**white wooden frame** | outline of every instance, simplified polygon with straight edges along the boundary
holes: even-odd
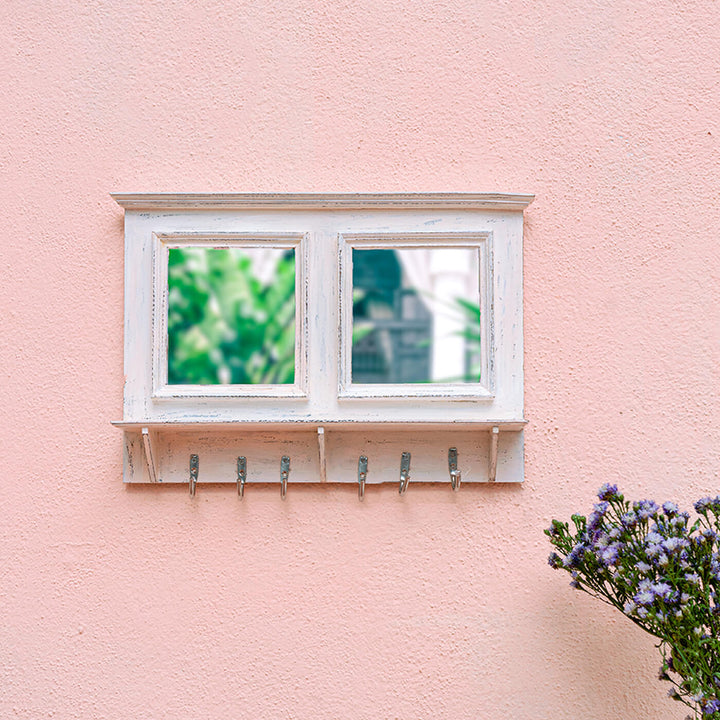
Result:
[[[246,397],[263,398],[267,397],[300,398],[307,396],[307,297],[305,279],[307,261],[306,254],[306,235],[302,233],[153,233],[153,346],[152,399]],[[168,384],[168,335],[167,326],[168,304],[168,256],[170,248],[197,247],[228,248],[260,248],[269,246],[279,249],[293,249],[295,253],[295,382],[291,384],[217,385],[198,385]]]
[[[417,400],[438,399],[460,399],[491,400],[494,396],[494,354],[492,233],[417,233],[409,234],[395,233],[339,234],[340,318],[340,355],[339,398],[413,398]],[[477,248],[479,255],[479,282],[481,302],[481,363],[483,383],[363,384],[352,382],[353,278],[352,251],[356,248],[368,249],[409,248]]]
[[[234,482],[233,455],[247,456],[249,482],[278,482],[277,463],[281,454],[293,454],[290,482],[357,482],[357,452],[369,456],[368,484],[397,479],[396,457],[405,450],[413,452],[412,481],[446,482],[448,442],[458,447],[463,482],[522,481],[523,475],[522,211],[533,196],[476,194],[302,195],[179,195],[123,194],[112,196],[125,210],[125,383],[123,420],[116,423],[125,433],[125,481],[130,482],[187,482],[188,449],[200,447],[200,482]],[[481,254],[481,302],[483,309],[484,382],[477,386],[436,384],[419,388],[352,385],[349,381],[348,312],[353,312],[346,283],[353,282],[346,255],[354,245],[372,246],[478,246]],[[166,264],[162,254],[175,244],[219,247],[268,244],[296,249],[296,381],[294,385],[260,386],[169,386],[166,380]]]

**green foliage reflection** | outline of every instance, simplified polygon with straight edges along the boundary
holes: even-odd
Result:
[[[254,270],[252,252],[237,248],[174,248],[169,251],[168,284],[168,383],[173,384],[290,384],[294,382],[295,328],[295,261],[293,251],[276,251],[282,254],[275,266],[271,283],[263,282]]]
[[[464,327],[458,334],[465,339],[466,347],[466,371],[462,378],[462,382],[481,382],[482,378],[481,353],[481,310],[480,305],[468,301],[462,298],[454,298],[458,311],[462,314]]]

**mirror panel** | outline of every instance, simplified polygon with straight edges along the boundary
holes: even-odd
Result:
[[[167,327],[167,376],[169,385],[240,385],[293,384],[295,380],[296,259],[294,249],[271,247],[202,247],[184,246],[168,248]]]
[[[448,384],[477,384],[482,382],[480,252],[478,247],[419,247],[365,248],[353,247],[352,252],[353,274],[353,302],[351,375],[353,384]]]

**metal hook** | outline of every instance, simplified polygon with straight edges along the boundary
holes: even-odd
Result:
[[[461,474],[458,468],[458,449],[453,447],[448,450],[448,462],[452,491],[458,491],[461,483]]]
[[[237,459],[237,490],[238,494],[241,499],[244,497],[247,469],[247,464],[246,457],[240,455]]]
[[[399,494],[403,495],[406,491],[409,483],[410,477],[409,473],[410,469],[410,464],[411,454],[408,452],[403,452],[401,458],[400,478],[399,487]]]
[[[199,467],[199,456],[196,454],[191,454],[190,459],[190,477],[189,482],[190,496],[195,496],[196,492],[196,486],[198,481]]]
[[[287,487],[290,468],[290,458],[287,456],[283,456],[281,459],[281,495],[282,499],[285,499],[287,492]]]
[[[368,457],[361,455],[358,462],[358,499],[363,501],[365,493],[365,488],[368,466]]]

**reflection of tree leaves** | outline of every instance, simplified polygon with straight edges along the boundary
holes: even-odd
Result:
[[[482,369],[481,364],[481,329],[480,325],[481,317],[481,309],[480,304],[475,304],[468,301],[463,298],[458,297],[454,298],[463,316],[465,327],[456,334],[465,339],[467,351],[475,361],[467,370],[463,378],[463,382],[481,382]]]
[[[460,297],[455,297],[455,301],[470,319],[480,323],[481,311],[480,305],[472,303]]]
[[[352,340],[352,344],[354,345],[358,343],[375,330],[375,325],[372,321],[353,323]]]
[[[464,328],[454,333],[455,337],[462,337],[466,342],[466,351],[474,361],[461,377],[449,378],[437,382],[466,382],[479,383],[481,379],[481,330],[480,326],[481,312],[480,304],[473,303],[461,297],[454,297],[453,303],[445,305],[461,315],[463,320]]]
[[[170,383],[207,384],[284,384],[294,382],[295,328],[295,270],[294,255],[283,257],[277,264],[273,281],[266,286],[254,275],[251,258],[226,249],[182,248],[171,250],[168,265],[168,377]]]
[[[466,350],[474,361],[462,376],[446,378],[430,382],[447,383],[463,382],[468,383],[481,383],[482,368],[481,363],[481,330],[480,326],[481,312],[480,305],[468,301],[463,298],[455,297],[452,303],[441,303],[454,312],[461,313],[463,320],[464,328],[454,333],[455,336],[464,338],[466,342]]]

